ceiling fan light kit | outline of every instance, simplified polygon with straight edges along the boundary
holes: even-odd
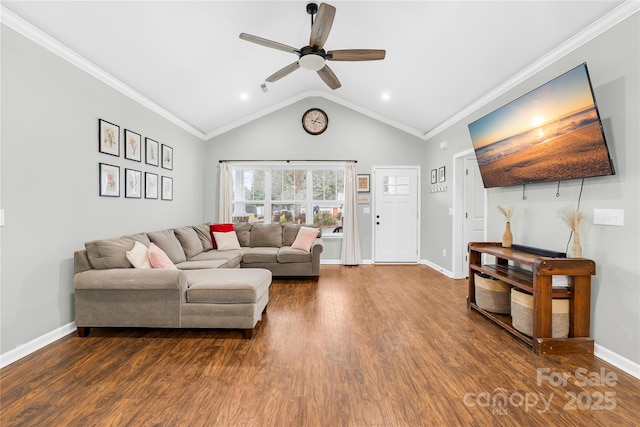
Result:
[[[307,11],[311,16],[311,34],[309,44],[299,49],[280,43],[242,32],[239,37],[244,40],[275,49],[293,53],[300,57],[297,61],[284,67],[265,79],[268,82],[274,82],[286,76],[299,68],[317,72],[321,79],[332,89],[341,88],[341,82],[325,62],[332,60],[339,61],[362,61],[381,60],[385,58],[386,50],[362,49],[351,49],[331,51],[325,51],[324,46],[332,26],[336,11],[335,7],[321,2],[319,7],[314,3],[310,3],[305,6]]]

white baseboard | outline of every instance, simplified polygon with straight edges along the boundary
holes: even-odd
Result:
[[[0,368],[3,368],[36,351],[75,331],[76,327],[74,321],[44,335],[34,339],[31,341],[5,353],[0,356]]]
[[[612,351],[597,344],[594,344],[594,355],[599,358],[611,364],[636,378],[640,379],[640,364],[634,362]]]
[[[453,273],[451,271],[447,270],[440,266],[430,261],[422,259],[419,263],[422,264],[426,265],[443,274],[448,277],[453,279],[454,277]]]

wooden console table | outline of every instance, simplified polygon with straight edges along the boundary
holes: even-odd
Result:
[[[595,275],[596,267],[594,261],[581,258],[551,258],[502,247],[500,243],[469,243],[469,275],[467,305],[469,309],[474,309],[529,345],[535,353],[540,355],[574,353],[593,354],[594,342],[590,337],[590,326],[591,276]],[[475,273],[482,273],[502,281],[533,295],[533,337],[525,336],[511,325],[511,317],[486,311],[476,305],[475,292]],[[570,326],[568,338],[552,338],[552,298],[570,299]],[[552,275],[570,276],[569,285],[561,288],[552,287]],[[482,253],[495,257],[496,264],[482,264]]]

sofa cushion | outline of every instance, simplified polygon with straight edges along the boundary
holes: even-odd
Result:
[[[280,248],[277,254],[277,261],[280,263],[295,263],[312,262],[312,256],[311,252],[298,249],[294,249],[287,246],[285,246]]]
[[[201,241],[193,227],[187,226],[185,227],[176,228],[173,230],[182,247],[184,252],[187,259],[189,259],[196,255],[204,251]]]
[[[277,263],[277,256],[279,248],[269,247],[256,247],[254,248],[250,248],[245,251],[242,258],[242,262],[246,264],[257,263]]]
[[[238,241],[236,233],[234,231],[228,232],[216,232],[212,232],[214,238],[216,242],[217,248],[219,251],[234,250],[240,250],[240,245]]]
[[[152,269],[149,259],[148,254],[148,248],[143,244],[136,240],[133,247],[130,251],[126,252],[126,256],[130,263],[136,268]]]
[[[175,265],[180,270],[198,270],[207,269],[226,268],[228,267],[227,260],[223,259],[213,260],[199,260],[195,261],[192,259]]]
[[[286,223],[282,225],[282,246],[291,246],[295,240],[297,236],[299,229],[302,227],[316,228],[318,231],[317,237],[321,237],[322,231],[320,225],[312,224],[304,224],[306,225],[298,224],[294,224]]]
[[[158,246],[152,242],[149,247],[148,251],[148,255],[151,266],[156,269],[177,270],[177,268],[166,253]]]
[[[311,251],[311,248],[317,237],[319,229],[315,228],[305,227],[301,227],[295,240],[291,246],[292,249],[296,249],[303,250],[309,252]]]
[[[122,237],[134,239],[133,240],[141,243],[146,247],[148,248],[151,242],[150,241],[146,233],[136,233],[138,234],[133,234],[124,236]]]
[[[224,251],[213,250],[204,252],[191,258],[189,261],[197,261],[220,260],[225,260],[227,263],[227,267],[233,268],[239,265],[241,261],[242,257],[242,250],[230,251]]]
[[[210,224],[207,223],[192,227],[197,234],[201,242],[204,251],[208,251],[213,249],[212,239],[210,233]]]
[[[174,264],[186,261],[186,256],[182,247],[173,230],[167,230],[158,231],[146,233],[152,243],[154,243],[166,253],[169,258]]]
[[[252,223],[239,223],[235,225],[235,231],[237,235],[238,240],[241,247],[251,247],[251,235]]]
[[[214,270],[192,270],[186,271],[188,284],[186,295],[187,303],[204,303],[226,304],[255,303],[268,291],[272,278],[271,271],[263,269],[216,269]]]
[[[275,223],[271,224],[253,224],[251,231],[251,248],[262,247],[273,247],[277,248],[282,246],[282,227],[280,223]]]
[[[87,242],[85,244],[89,261],[94,269],[98,270],[118,268],[133,268],[126,256],[126,252],[133,248],[135,241],[128,237],[119,237],[121,238],[104,239]]]

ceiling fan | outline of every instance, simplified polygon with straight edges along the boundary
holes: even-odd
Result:
[[[301,67],[312,71],[316,71],[322,80],[332,89],[341,88],[341,83],[325,61],[362,61],[381,60],[385,58],[386,50],[362,49],[353,49],[325,51],[324,46],[332,26],[336,11],[335,7],[321,2],[319,7],[314,3],[309,3],[306,7],[307,13],[311,14],[311,34],[309,44],[299,49],[294,47],[245,33],[241,33],[239,37],[244,40],[272,48],[296,54],[299,59],[276,72],[267,78],[266,82],[275,82]],[[314,23],[314,17],[317,13],[316,19]]]

